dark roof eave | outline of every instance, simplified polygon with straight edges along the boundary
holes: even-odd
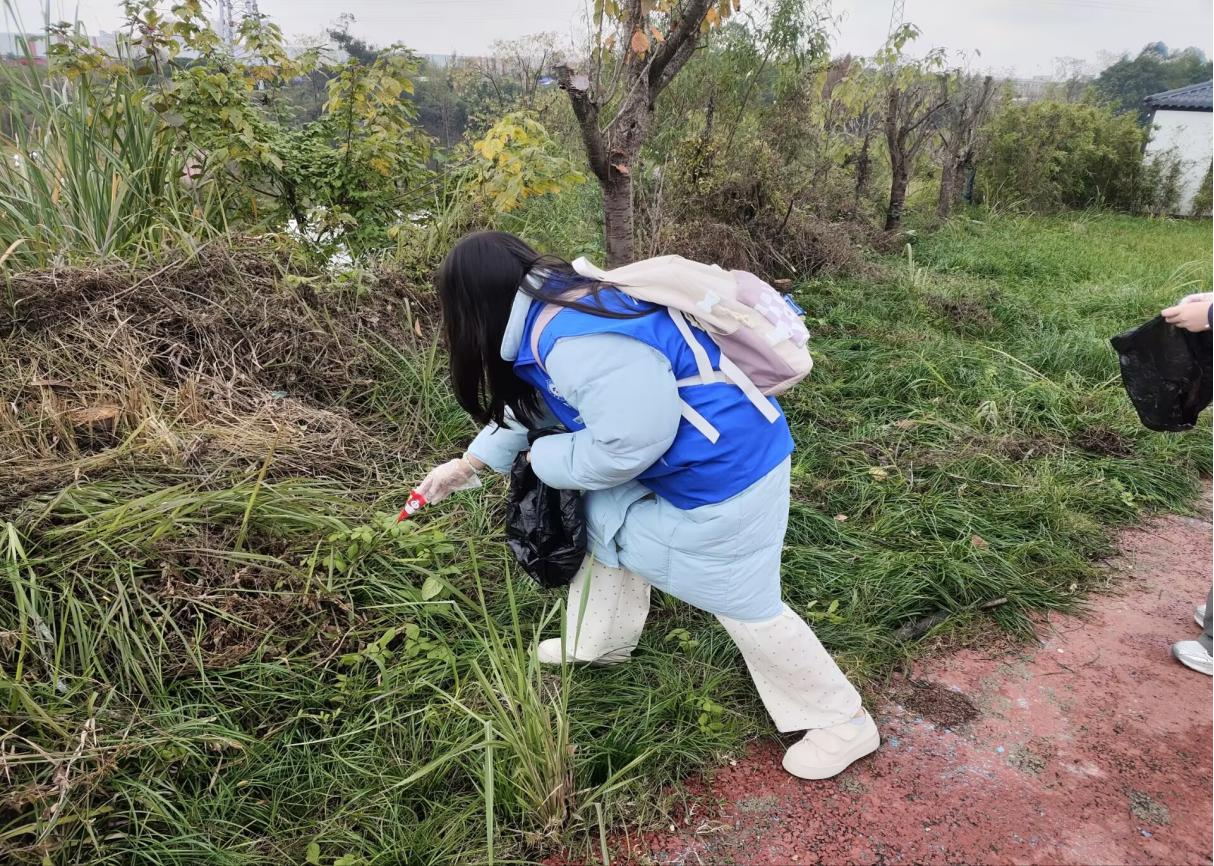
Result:
[[[1147,108],[1169,110],[1214,111],[1214,80],[1192,84],[1147,96],[1142,101]]]
[[[1171,105],[1164,105],[1147,103],[1147,107],[1153,111],[1168,111],[1191,112],[1214,112],[1214,106]]]

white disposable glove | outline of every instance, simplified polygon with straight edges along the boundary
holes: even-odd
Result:
[[[429,504],[437,503],[456,491],[480,487],[481,483],[476,470],[466,457],[461,457],[433,468],[417,489]]]
[[[1214,302],[1214,292],[1207,292],[1188,295],[1181,299],[1177,306],[1190,303],[1205,302],[1207,303]]]

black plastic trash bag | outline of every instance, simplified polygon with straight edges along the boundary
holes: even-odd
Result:
[[[532,469],[525,453],[520,453],[513,464],[507,503],[506,526],[507,544],[524,570],[543,587],[553,588],[568,585],[581,567],[586,551],[586,529],[581,491],[554,489],[543,483]],[[529,433],[529,441],[533,442],[540,436],[562,431],[544,430]]]
[[[1143,424],[1150,429],[1160,431],[1179,431],[1192,429],[1201,411],[1210,405],[1214,388],[1211,355],[1213,346],[1210,331],[1194,333],[1169,324],[1158,316],[1142,325],[1113,337],[1110,342],[1119,354],[1121,374],[1125,388]]]

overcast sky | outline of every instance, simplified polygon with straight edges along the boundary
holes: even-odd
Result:
[[[1214,17],[1210,0],[906,0],[905,19],[923,30],[915,52],[938,46],[969,54],[972,68],[1026,76],[1053,73],[1057,58],[1079,58],[1096,69],[1121,52],[1135,53],[1147,42],[1161,40],[1173,49],[1194,45],[1211,55]],[[259,7],[293,37],[319,34],[345,10],[356,17],[352,32],[375,44],[402,42],[424,54],[480,54],[495,40],[516,38],[542,31],[554,31],[571,38],[584,28],[586,0],[344,0],[336,3],[317,0],[259,0]],[[880,45],[888,30],[891,0],[833,0],[837,31],[833,42],[836,53],[870,54]],[[53,15],[69,20],[76,12],[91,30],[116,30],[120,21],[118,0],[49,0]],[[43,0],[15,0],[27,24],[40,21]],[[239,10],[243,0],[232,0]]]

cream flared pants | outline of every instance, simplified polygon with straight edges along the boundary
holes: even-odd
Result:
[[[785,605],[777,617],[761,622],[743,622],[719,615],[716,616],[739,648],[762,700],[780,733],[828,727],[850,720],[861,709],[861,697],[802,618]],[[607,567],[589,560],[570,585],[565,624],[565,657],[580,661],[619,661],[628,657],[639,641],[650,607],[650,587],[641,576],[624,569]]]

